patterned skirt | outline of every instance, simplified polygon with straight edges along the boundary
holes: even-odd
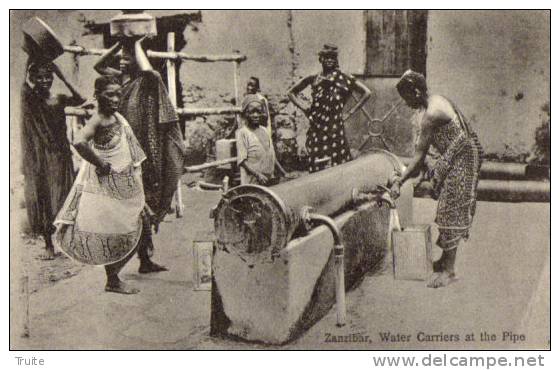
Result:
[[[437,223],[440,235],[436,243],[444,250],[448,250],[456,248],[461,239],[467,240],[469,236],[469,232],[475,212],[476,206],[476,196],[481,164],[481,157],[482,151],[477,139],[473,136],[454,157],[452,162],[449,166],[448,171],[442,179],[442,184],[435,184],[434,188],[438,189],[439,195],[439,200],[435,222]]]
[[[95,166],[87,161],[83,161],[81,169],[66,201],[55,221],[55,244],[67,255],[78,262],[94,265],[105,265],[115,263],[125,258],[134,251],[140,239],[142,231],[142,217],[145,201],[142,180],[141,164],[146,159],[129,126],[123,126],[124,133],[115,147],[104,149],[93,149],[100,158],[111,163],[113,170],[109,175],[98,175]]]

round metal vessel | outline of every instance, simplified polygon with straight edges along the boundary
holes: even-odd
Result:
[[[63,45],[55,33],[44,21],[37,17],[33,17],[24,23],[22,30],[24,34],[24,41],[23,50],[34,59],[41,59],[49,61],[52,61],[64,53]]]

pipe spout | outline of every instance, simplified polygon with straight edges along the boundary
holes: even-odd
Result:
[[[345,326],[346,316],[345,286],[344,265],[344,247],[342,243],[342,235],[340,230],[332,218],[319,214],[313,213],[311,207],[306,206],[301,209],[301,219],[308,227],[312,224],[323,225],[329,228],[333,236],[334,243],[335,279],[336,308],[337,314],[337,327]]]
[[[394,209],[396,208],[396,203],[391,195],[391,191],[386,187],[382,185],[377,185],[377,188],[373,190],[365,190],[361,191],[355,188],[352,191],[352,197],[354,204],[358,204],[364,202],[376,202],[379,207],[384,203],[387,204],[389,208]]]

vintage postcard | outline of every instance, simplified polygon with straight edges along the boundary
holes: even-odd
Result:
[[[551,140],[550,133],[551,11],[541,10],[11,10],[10,16],[10,350],[550,350]]]

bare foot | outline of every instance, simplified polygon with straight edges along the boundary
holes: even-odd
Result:
[[[136,294],[140,292],[140,290],[132,287],[128,285],[121,281],[117,283],[106,284],[105,289],[106,292],[110,292],[122,294]]]
[[[53,260],[61,255],[61,253],[60,252],[56,253],[55,254],[54,249],[46,248],[45,252],[38,257],[38,259],[43,260]]]
[[[140,267],[139,268],[139,273],[145,274],[148,273],[153,273],[157,272],[168,271],[166,267],[150,261],[150,262],[145,263],[141,263]]]
[[[433,263],[433,271],[436,272],[442,272],[444,269],[443,261],[440,259],[434,262]]]
[[[444,271],[440,271],[442,272],[436,272],[432,275],[428,284],[427,283],[427,287],[432,288],[438,288],[447,286],[457,280],[456,276],[454,272]]]

